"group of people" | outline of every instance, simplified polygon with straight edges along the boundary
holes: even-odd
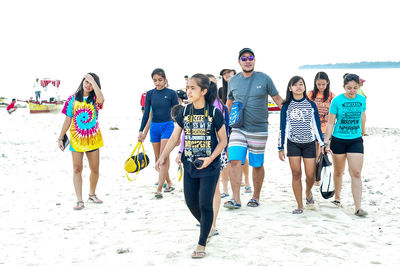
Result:
[[[196,249],[192,253],[192,258],[202,258],[206,255],[205,248],[210,237],[217,234],[216,221],[221,199],[228,196],[228,177],[231,185],[232,197],[222,205],[230,209],[240,209],[242,205],[240,194],[243,173],[246,169],[246,160],[252,168],[253,190],[246,179],[246,190],[253,194],[246,205],[251,208],[260,206],[261,192],[265,173],[264,168],[264,154],[268,136],[268,95],[281,108],[278,156],[283,161],[288,157],[292,175],[292,186],[297,205],[292,214],[302,214],[304,209],[302,195],[301,160],[305,166],[306,180],[305,196],[307,208],[313,209],[315,204],[312,190],[317,153],[332,153],[334,169],[335,199],[332,203],[338,207],[342,206],[340,194],[345,163],[348,162],[356,215],[364,217],[368,213],[361,208],[362,189],[361,174],[363,159],[363,141],[362,137],[365,132],[365,97],[357,94],[360,84],[360,78],[354,74],[345,74],[343,81],[344,93],[336,96],[330,91],[330,81],[326,72],[318,72],[315,77],[313,90],[307,94],[305,80],[299,76],[292,77],[288,82],[285,100],[280,96],[271,78],[266,74],[255,70],[256,57],[253,49],[245,48],[238,53],[238,62],[242,70],[238,75],[233,69],[223,69],[220,74],[223,78],[223,87],[218,90],[216,78],[212,75],[196,74],[187,79],[187,92],[178,93],[168,88],[165,71],[158,68],[153,71],[151,75],[155,88],[146,93],[142,119],[137,140],[143,142],[150,130],[150,138],[156,159],[155,168],[158,172],[157,189],[153,197],[160,199],[164,197],[162,192],[172,192],[174,188],[168,172],[170,163],[169,155],[176,146],[180,146],[176,162],[183,165],[184,177],[183,181],[185,202],[193,216],[199,221],[200,234]],[[93,73],[88,73],[83,79],[76,93],[69,98],[62,111],[66,116],[58,141],[60,149],[64,150],[63,141],[66,132],[70,127],[71,147],[73,162],[75,191],[78,199],[74,210],[84,209],[82,198],[82,165],[83,153],[86,153],[91,171],[89,201],[96,203],[103,202],[94,194],[99,174],[99,149],[103,144],[97,120],[99,111],[103,106],[104,99],[101,90],[99,78]],[[238,127],[230,128],[230,111],[237,107],[238,103],[242,104],[242,124]],[[223,182],[223,193],[219,193],[219,179]],[[182,100],[187,98],[189,104],[184,104]]]

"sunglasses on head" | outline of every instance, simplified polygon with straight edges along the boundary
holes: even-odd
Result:
[[[360,82],[359,77],[358,75],[354,74],[348,74],[345,76],[345,80],[350,81],[356,81],[358,83]]]
[[[242,59],[240,60],[244,62],[248,60],[250,61],[253,61],[254,60],[254,56],[249,56],[245,57],[247,56],[243,56],[239,59]]]

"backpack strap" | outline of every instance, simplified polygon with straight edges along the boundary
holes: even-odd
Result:
[[[184,107],[183,116],[185,116],[187,105]]]

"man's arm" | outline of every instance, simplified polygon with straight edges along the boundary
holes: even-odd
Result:
[[[229,99],[227,99],[226,104],[226,105],[230,114],[231,110],[233,104],[233,100]]]
[[[277,104],[279,108],[282,108],[282,104],[283,100],[279,94],[279,93],[274,96],[271,96],[271,97],[275,103],[276,104]]]

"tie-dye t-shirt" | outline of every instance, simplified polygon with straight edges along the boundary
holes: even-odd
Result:
[[[87,97],[84,97],[83,102],[75,101],[75,95],[71,95],[65,103],[62,113],[67,116],[72,118],[72,121],[70,129],[70,151],[83,152],[94,150],[99,148],[103,146],[103,142],[102,137],[98,123],[98,114],[99,110],[103,108],[102,103],[101,105],[96,102],[95,104],[91,103],[87,103]]]

